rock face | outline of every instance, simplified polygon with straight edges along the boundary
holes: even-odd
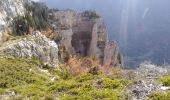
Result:
[[[2,42],[3,35],[4,35],[3,33],[5,32],[6,28],[13,19],[15,17],[19,15],[24,15],[25,11],[25,4],[30,4],[31,1],[29,0],[0,0],[0,42]]]
[[[44,64],[56,67],[58,67],[58,48],[57,44],[53,41],[49,40],[45,35],[43,35],[39,32],[33,32],[31,36],[17,40],[11,41],[8,42],[3,44],[1,48],[0,46],[0,54],[13,56],[15,57],[30,58],[35,57],[41,60]]]
[[[67,50],[68,51],[72,54],[77,55],[81,57],[88,56],[95,56],[99,62],[103,65],[114,66],[112,67],[117,67],[122,65],[122,59],[120,53],[118,52],[118,48],[115,42],[111,42],[108,38],[107,30],[101,18],[96,12],[90,11],[85,11],[81,13],[78,13],[78,14],[71,10],[66,10],[62,11],[57,11],[49,13],[49,17],[51,21],[50,21],[54,28],[55,33],[56,37],[60,36],[61,38],[60,44],[65,46]]]

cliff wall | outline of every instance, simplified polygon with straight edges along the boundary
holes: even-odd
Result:
[[[118,47],[116,43],[109,40],[106,26],[105,25],[102,20],[102,19],[96,12],[92,11],[85,11],[81,13],[77,13],[71,10],[66,10],[62,11],[56,11],[49,13],[50,18],[52,18],[51,21],[50,21],[54,28],[54,35],[62,37],[61,38],[60,44],[66,47],[66,50],[70,52],[68,53],[82,57],[88,56],[92,56],[96,57],[98,61],[101,65],[108,66],[118,67],[122,66],[122,58],[118,49]]]

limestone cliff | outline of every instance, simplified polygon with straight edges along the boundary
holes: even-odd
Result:
[[[60,36],[61,38],[60,44],[66,47],[66,48],[69,52],[70,53],[81,57],[90,56],[95,56],[99,62],[100,63],[105,66],[107,66],[120,67],[122,64],[122,59],[117,46],[115,42],[111,42],[108,37],[107,30],[107,29],[101,18],[96,12],[92,11],[85,11],[81,13],[77,13],[71,10],[66,10],[62,11],[54,11],[50,13],[49,12],[49,17],[50,21],[53,26],[55,34],[53,34],[57,37]]]
[[[13,18],[18,16],[19,15],[24,15],[25,13],[25,4],[30,4],[31,2],[31,0],[0,0],[0,44],[3,40],[3,37],[6,30],[10,22],[11,23],[13,19]]]

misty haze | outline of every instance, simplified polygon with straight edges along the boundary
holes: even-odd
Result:
[[[170,27],[169,29],[170,23],[170,1],[168,0],[163,0],[165,1],[159,0],[70,0],[72,1],[64,0],[39,0],[48,4],[48,7],[53,8],[57,8],[62,10],[65,9],[72,9],[77,11],[90,10],[96,10],[103,18],[107,26],[109,34],[109,38],[118,42],[120,49],[125,57],[124,57],[127,67],[133,67],[144,61],[150,61],[157,64],[162,65],[160,64],[170,63],[170,52],[166,52],[170,50]]]

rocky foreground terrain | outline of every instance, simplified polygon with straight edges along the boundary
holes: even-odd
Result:
[[[166,68],[162,68],[161,66],[157,66],[153,64],[149,63],[142,63],[138,69],[134,71],[135,75],[133,78],[137,81],[136,82],[135,84],[129,87],[128,87],[126,92],[131,93],[132,93],[132,98],[130,99],[135,100],[144,100],[150,95],[155,92],[165,92],[170,89],[170,87],[169,86],[165,86],[159,82],[158,81],[160,78],[169,74],[170,74],[169,69],[170,68],[166,66]]]
[[[126,70],[122,68],[123,64],[122,56],[118,49],[117,44],[108,39],[107,29],[103,22],[101,17],[95,11],[85,11],[81,13],[77,13],[71,10],[66,10],[62,11],[55,9],[48,9],[45,4],[28,1],[16,0],[13,1],[9,0],[2,0],[0,3],[1,14],[0,19],[0,41],[1,45],[0,46],[0,100],[104,100],[102,99],[111,100],[169,100],[170,96],[170,76],[167,76],[170,74],[169,67],[159,67],[153,64],[147,63],[141,64],[139,68],[135,70]]]

